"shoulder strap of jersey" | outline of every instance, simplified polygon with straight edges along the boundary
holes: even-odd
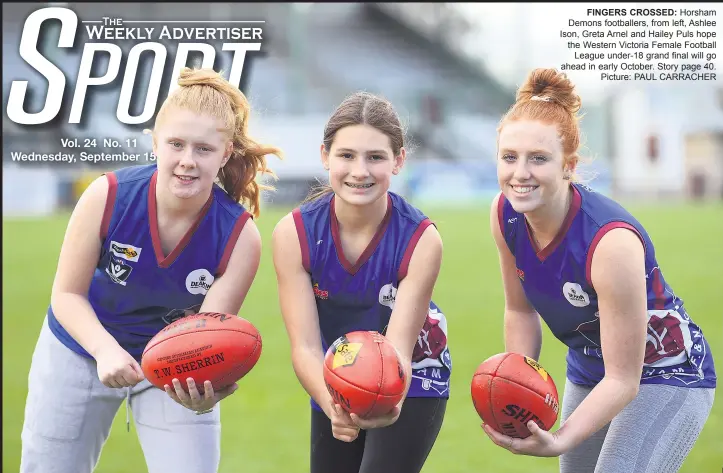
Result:
[[[516,235],[517,221],[519,217],[505,197],[501,192],[498,200],[497,211],[499,226],[506,243],[512,254],[515,255],[516,243]]]
[[[401,261],[398,271],[398,280],[401,281],[407,274],[410,261],[417,244],[427,227],[435,224],[428,218],[426,218],[420,222],[408,242]]]
[[[597,230],[588,248],[586,256],[585,274],[587,283],[591,286],[593,286],[591,274],[593,256],[597,246],[605,234],[614,229],[619,228],[624,228],[629,230],[636,234],[640,240],[647,258],[648,246],[641,232],[632,224],[622,219],[617,219],[608,222],[600,226]]]
[[[301,209],[297,206],[292,212],[293,217],[299,241],[302,258],[302,264],[305,270],[309,273],[311,273],[310,257],[310,251],[308,238],[303,218],[301,213]]]
[[[115,211],[121,212],[120,215],[125,211],[125,204],[124,200],[118,201],[119,186],[131,183],[138,183],[138,185],[145,185],[151,180],[157,169],[155,164],[149,165],[139,165],[123,167],[110,172],[104,173],[109,185],[100,231],[100,236],[103,241],[112,231],[111,224],[113,221],[113,215]]]
[[[101,240],[105,240],[109,232],[109,228],[115,205],[118,184],[117,177],[114,172],[109,172],[105,174],[108,182],[108,190],[100,231],[100,236]]]
[[[225,272],[231,255],[235,247],[241,232],[249,219],[252,218],[251,213],[246,210],[244,210],[237,218],[235,223],[230,233],[220,262],[216,272],[216,277],[220,277]]]

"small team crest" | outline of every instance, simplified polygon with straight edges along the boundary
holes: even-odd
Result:
[[[563,286],[563,296],[567,299],[569,303],[576,307],[587,307],[590,303],[589,295],[585,292],[579,284],[571,282],[566,282]]]
[[[542,378],[546,381],[548,380],[548,374],[547,372],[541,365],[531,358],[525,356],[524,358],[526,363],[538,372]]]
[[[332,346],[334,353],[332,365],[332,369],[335,369],[339,367],[353,365],[362,346],[362,343],[351,343],[344,337],[340,337]]]
[[[111,241],[110,245],[110,249],[111,253],[117,257],[127,260],[127,261],[138,262],[139,258],[142,248],[136,247],[132,245],[128,244],[119,243],[115,241]]]
[[[185,282],[188,292],[192,294],[199,294],[206,295],[211,286],[214,281],[214,278],[208,270],[201,268],[190,272],[187,277]]]
[[[525,275],[524,271],[518,268],[517,267],[516,271],[518,278],[522,281],[524,281],[525,277]]]
[[[130,274],[132,270],[132,267],[124,262],[122,259],[111,256],[109,259],[108,265],[105,270],[106,272],[114,283],[124,286],[126,286],[127,281]]]

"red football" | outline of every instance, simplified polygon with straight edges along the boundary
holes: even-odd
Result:
[[[165,383],[172,387],[172,378],[178,378],[185,391],[187,388],[186,379],[192,377],[199,391],[203,393],[203,382],[210,380],[215,391],[229,386],[243,377],[254,367],[260,357],[262,344],[259,332],[250,322],[235,315],[216,313],[198,313],[178,320],[170,324],[153,337],[144,349],[141,362],[141,367],[146,378],[155,386],[163,390]]]
[[[543,429],[548,430],[556,423],[558,411],[558,393],[552,377],[541,365],[531,358],[515,353],[500,353],[489,358],[480,365],[474,375],[471,385],[471,394],[475,409],[484,422],[499,432],[514,438],[527,438],[531,433],[525,425],[532,419]]]
[[[388,413],[401,401],[406,384],[406,376],[396,350],[390,341],[378,332],[368,331],[357,331],[346,334],[335,341],[326,352],[323,371],[327,388],[333,399],[347,411],[363,417],[372,417]]]

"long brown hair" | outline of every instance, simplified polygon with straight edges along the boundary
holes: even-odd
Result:
[[[398,156],[405,143],[405,132],[402,126],[399,116],[391,103],[382,97],[366,92],[361,91],[348,96],[337,108],[328,121],[324,128],[323,143],[327,153],[331,149],[336,133],[344,127],[362,124],[372,126],[389,137],[391,146],[394,156]],[[309,202],[334,191],[330,185],[320,185],[313,188],[302,203]]]
[[[220,169],[217,177],[222,188],[236,201],[246,204],[255,219],[259,217],[261,191],[275,189],[271,186],[259,184],[256,180],[258,174],[262,175],[267,174],[276,179],[275,173],[266,165],[266,155],[273,154],[282,159],[282,151],[276,147],[257,144],[248,134],[248,125],[251,109],[250,104],[243,93],[212,69],[193,69],[185,67],[181,70],[178,82],[179,87],[167,97],[160,109],[156,118],[156,123],[160,122],[173,107],[183,108],[199,114],[207,114],[221,120],[233,144],[232,152],[226,164]]]

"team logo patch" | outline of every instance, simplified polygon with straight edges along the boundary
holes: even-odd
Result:
[[[332,346],[334,353],[332,365],[332,369],[335,369],[339,367],[353,365],[355,361],[359,351],[362,347],[362,343],[351,343],[344,337],[340,337]]]
[[[649,313],[649,319],[647,329],[645,353],[644,361],[646,365],[664,366],[676,364],[685,361],[686,342],[682,328],[682,324],[688,325],[677,311],[669,311],[665,314],[662,310],[655,313]]]
[[[132,245],[119,243],[115,241],[111,241],[110,246],[110,250],[116,257],[122,258],[128,261],[137,262],[139,258],[142,248],[136,247]]]
[[[379,304],[383,305],[393,309],[397,291],[397,289],[391,283],[383,286],[379,293]]]
[[[190,272],[187,277],[185,282],[188,292],[192,294],[199,294],[206,295],[214,280],[214,278],[208,270],[201,268]]]
[[[522,281],[524,281],[525,278],[524,271],[518,268],[517,267],[516,271],[518,278]]]
[[[105,270],[113,282],[120,285],[125,286],[129,276],[132,270],[132,267],[119,258],[115,258],[111,256],[109,259],[108,265]]]
[[[548,380],[548,374],[546,370],[538,363],[534,360],[530,358],[525,356],[524,358],[526,363],[538,372],[542,378],[546,381]]]
[[[563,296],[567,299],[569,303],[576,307],[587,307],[590,303],[589,296],[582,288],[579,284],[570,282],[566,282],[563,287]]]
[[[417,341],[414,347],[412,357],[412,362],[415,363],[427,358],[432,359],[439,359],[441,355],[447,346],[446,325],[441,323],[443,315],[436,311],[436,313],[429,311],[424,324],[418,336]]]

